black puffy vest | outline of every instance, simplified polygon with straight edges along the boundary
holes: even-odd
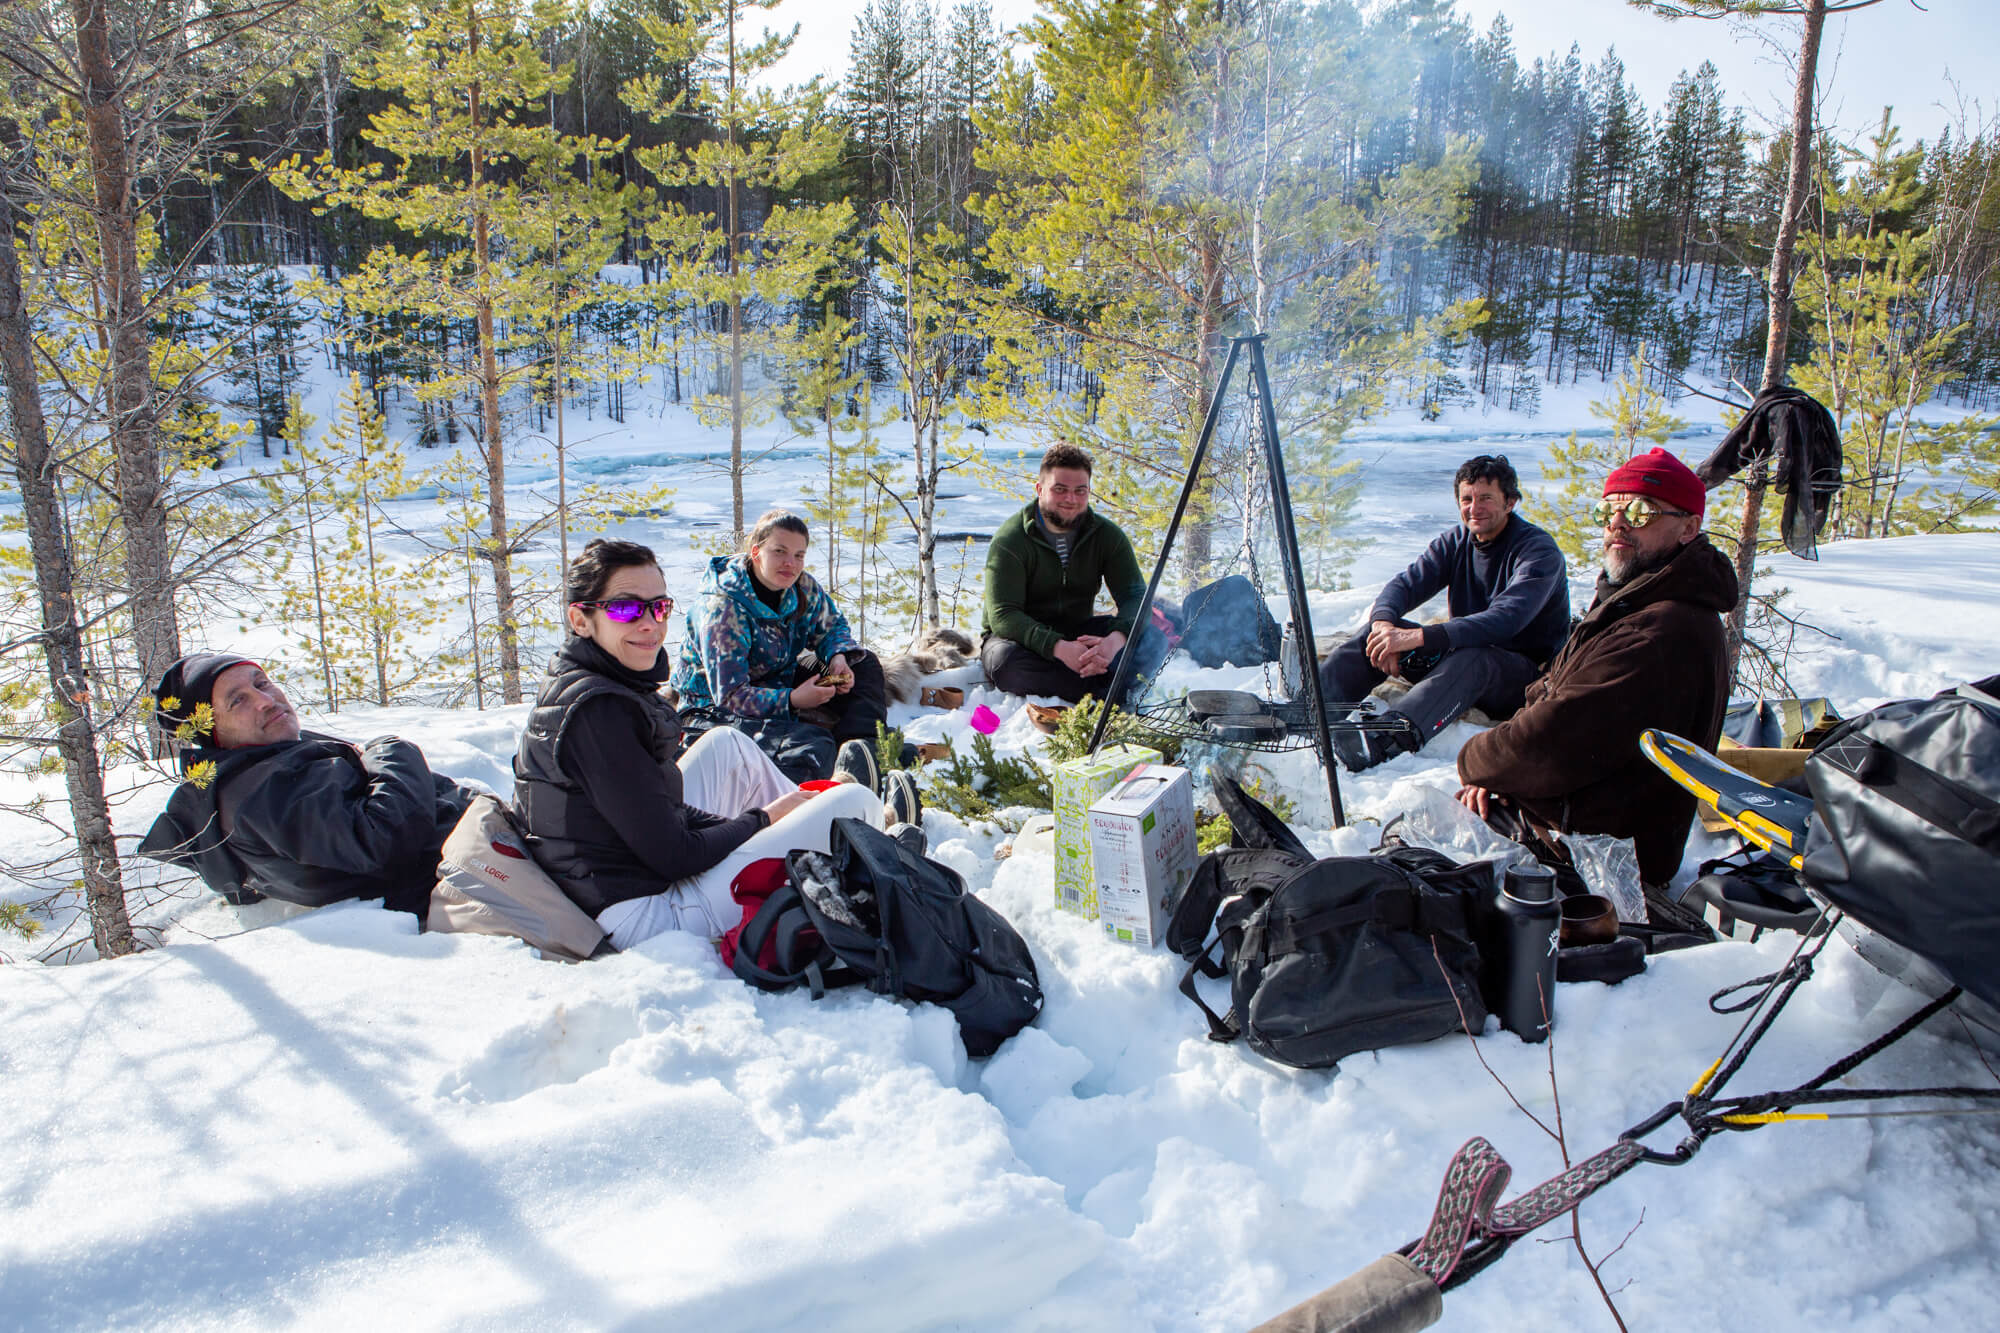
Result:
[[[677,713],[651,682],[634,676],[628,681],[606,674],[604,666],[617,667],[602,650],[585,640],[573,640],[551,663],[549,676],[530,715],[515,757],[514,810],[535,858],[578,905],[593,916],[617,902],[662,891],[661,877],[638,861],[559,762],[564,740],[580,705],[596,695],[612,695],[637,705],[609,713],[597,709],[596,717],[616,717],[622,726],[640,720],[642,744],[660,765],[672,791],[678,795],[682,778],[676,762],[681,750],[682,728]]]

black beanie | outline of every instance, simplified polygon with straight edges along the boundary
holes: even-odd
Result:
[[[213,690],[221,674],[232,667],[241,664],[259,665],[252,659],[231,653],[202,652],[185,655],[166,670],[154,691],[155,707],[163,723],[170,727],[189,721],[198,705],[212,704]]]

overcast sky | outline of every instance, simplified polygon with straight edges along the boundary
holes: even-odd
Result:
[[[1893,104],[1906,141],[1931,137],[1959,116],[1961,94],[1969,123],[2000,114],[2000,0],[1887,0],[1869,9],[1829,19],[1819,75],[1827,121],[1857,135],[1873,126],[1884,104]],[[1780,56],[1754,33],[1737,35],[1738,26],[1773,35],[1787,53],[1796,53],[1798,20],[1766,18],[1752,25],[1654,19],[1619,0],[1458,0],[1458,8],[1482,32],[1497,14],[1507,15],[1521,64],[1578,43],[1588,64],[1614,45],[1649,109],[1658,110],[1675,75],[1709,58],[1717,64],[1728,99],[1746,109],[1760,128],[1788,119],[1793,74]],[[790,0],[772,13],[771,23],[800,24],[801,36],[780,74],[789,82],[820,73],[836,82],[845,71],[853,21],[864,0]],[[990,0],[997,18],[1011,25],[1036,12],[1035,0]]]

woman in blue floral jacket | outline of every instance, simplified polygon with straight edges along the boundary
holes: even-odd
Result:
[[[857,738],[873,746],[877,724],[886,718],[886,693],[879,661],[856,642],[843,615],[804,566],[810,536],[802,518],[775,509],[757,519],[743,554],[711,559],[700,596],[689,609],[675,680],[685,722],[734,725],[752,735],[787,775],[801,781],[831,776],[837,748]]]

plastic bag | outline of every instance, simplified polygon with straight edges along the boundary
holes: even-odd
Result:
[[[1402,813],[1392,818],[1382,832],[1386,840],[1392,833],[1408,844],[1433,849],[1461,862],[1486,861],[1494,867],[1495,883],[1509,865],[1536,863],[1535,855],[1523,845],[1499,833],[1444,790],[1426,785],[1413,787]]]
[[[1564,834],[1561,838],[1575,868],[1591,893],[1610,899],[1619,922],[1643,924],[1648,920],[1635,846],[1631,840],[1605,835]]]

